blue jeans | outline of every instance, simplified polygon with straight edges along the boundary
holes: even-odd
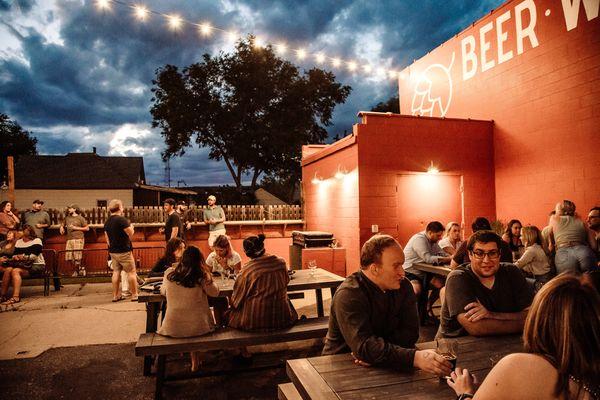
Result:
[[[578,246],[564,247],[557,249],[555,257],[555,265],[558,274],[565,272],[569,272],[582,273],[594,269],[596,262],[596,256],[590,247],[583,245],[576,245]]]

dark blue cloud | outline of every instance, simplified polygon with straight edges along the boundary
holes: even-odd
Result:
[[[0,22],[9,28],[10,34],[20,42],[22,54],[0,58],[0,111],[6,112],[38,137],[40,151],[57,154],[73,151],[89,151],[95,145],[101,154],[112,150],[105,137],[127,123],[150,130],[151,85],[156,69],[168,63],[183,67],[199,60],[203,52],[214,54],[224,47],[222,35],[204,38],[190,25],[175,34],[166,28],[164,18],[153,16],[145,23],[136,23],[130,9],[118,5],[107,11],[99,12],[92,1],[59,0],[49,9],[34,1],[0,0]],[[375,2],[359,1],[284,0],[168,1],[151,0],[144,3],[151,9],[166,13],[175,11],[188,20],[197,22],[210,21],[214,26],[266,36],[273,40],[285,39],[294,47],[304,46],[314,51],[323,51],[332,56],[365,62],[367,57],[375,57],[398,70],[431,50],[501,4],[503,0],[470,0],[440,3],[434,0],[416,2],[392,0]],[[365,110],[397,93],[397,82],[393,80],[377,82],[334,68],[339,81],[354,88],[346,104],[338,106],[329,129],[330,137],[351,130],[358,110]],[[188,185],[227,183],[232,181],[223,163],[207,160],[207,149],[189,149],[185,156],[171,160],[172,181],[185,180]],[[153,129],[151,135],[125,138],[123,145],[133,148],[161,149],[144,155],[148,181],[163,184],[165,174],[160,152],[164,146],[159,132]],[[60,41],[48,41],[39,26],[59,21]],[[37,23],[28,24],[25,16],[35,15],[39,6]],[[303,70],[315,67],[314,60],[298,64]]]

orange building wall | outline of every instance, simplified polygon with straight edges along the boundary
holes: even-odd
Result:
[[[549,212],[556,202],[564,198],[573,200],[584,215],[589,208],[600,203],[600,86],[600,18],[598,14],[599,1],[515,0],[510,1],[410,66],[399,75],[400,113],[494,120],[496,212],[499,219],[519,218],[522,222],[545,226]],[[477,70],[473,67],[477,59]]]
[[[346,273],[349,274],[359,269],[359,256],[361,243],[359,241],[358,168],[358,150],[355,136],[349,136],[330,146],[317,146],[319,151],[315,153],[315,146],[304,146],[303,151],[302,172],[303,192],[306,230],[332,231],[340,246],[346,248]],[[324,180],[320,183],[314,185],[311,181],[316,175]],[[339,169],[344,173],[344,177],[339,179],[334,176]]]
[[[379,232],[387,233],[398,238],[403,246],[407,239],[397,237],[397,224],[401,226],[403,216],[396,213],[397,199],[402,199],[402,193],[396,193],[397,176],[401,173],[424,173],[432,161],[438,168],[442,174],[462,175],[464,184],[464,219],[468,227],[475,216],[485,216],[494,220],[495,214],[493,167],[492,123],[488,121],[474,121],[389,115],[363,114],[362,123],[356,126],[358,142],[360,209],[360,243],[364,242],[372,235],[371,225],[375,224],[379,226]]]

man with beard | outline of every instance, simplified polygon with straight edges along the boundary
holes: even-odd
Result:
[[[470,263],[462,265],[448,275],[446,283],[446,295],[442,308],[440,324],[437,337],[456,337],[464,335],[483,336],[517,333],[522,331],[529,306],[533,298],[533,291],[518,268],[512,264],[500,262],[500,251],[502,239],[493,231],[477,231],[470,237],[467,247]]]

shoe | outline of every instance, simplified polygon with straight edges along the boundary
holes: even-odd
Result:
[[[122,291],[122,296],[127,297],[131,297],[132,295],[130,291]]]
[[[118,302],[126,299],[125,298],[124,296],[123,296],[121,296],[117,298],[113,298],[112,301],[113,302]]]
[[[3,305],[10,305],[15,304],[20,302],[20,298],[15,297],[11,297],[11,298],[1,303]]]
[[[79,275],[78,271],[74,271],[72,275],[70,276],[74,277],[78,277]]]
[[[132,302],[138,302],[138,296],[132,296],[131,299]]]
[[[79,274],[80,276],[85,277],[86,277],[87,273],[85,269],[80,269]]]

